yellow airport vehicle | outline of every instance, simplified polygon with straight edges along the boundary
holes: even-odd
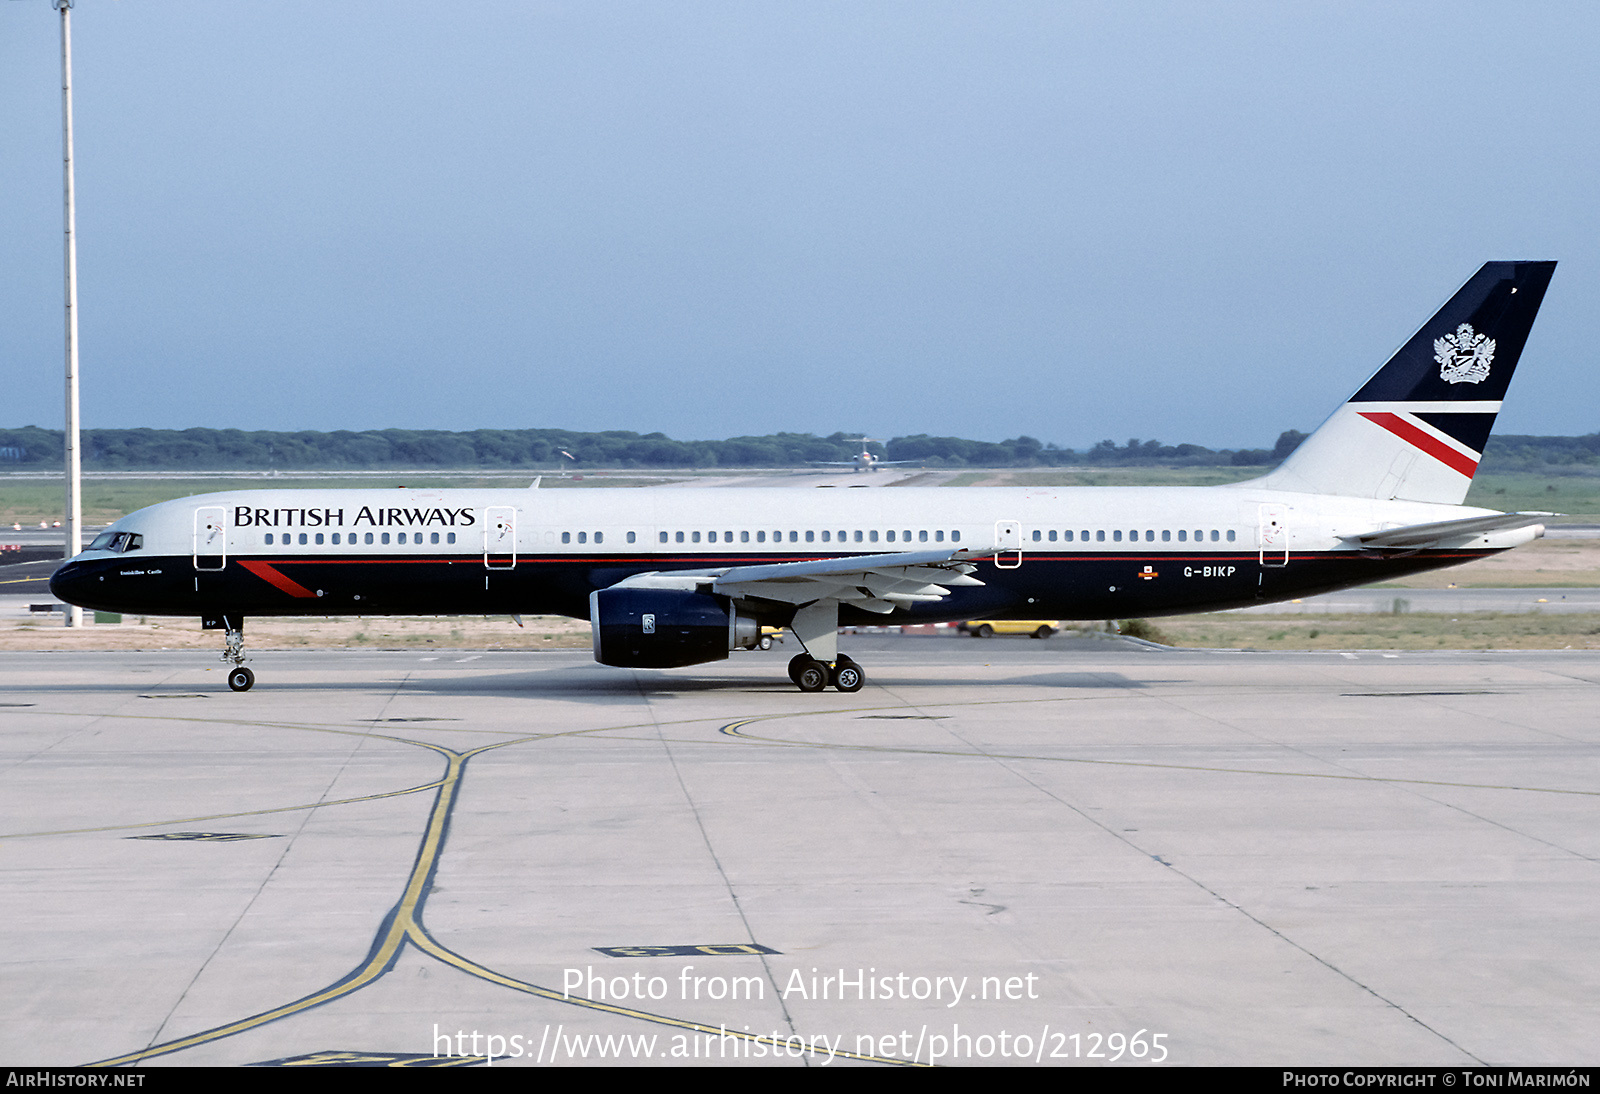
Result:
[[[1048,639],[1060,629],[1060,620],[969,620],[956,623],[958,631],[980,638],[987,638],[997,634],[1007,634],[1028,635],[1037,639]]]

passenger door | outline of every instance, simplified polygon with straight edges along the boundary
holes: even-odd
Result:
[[[194,515],[194,527],[192,544],[194,568],[198,571],[222,571],[226,566],[226,509],[213,506],[196,508]]]
[[[1022,562],[1022,530],[1020,521],[1010,520],[1002,520],[995,523],[995,541],[999,551],[995,557],[996,568],[1014,569],[1019,568]]]
[[[1289,554],[1289,539],[1287,525],[1287,506],[1272,503],[1259,505],[1258,541],[1260,553],[1260,565],[1265,568],[1281,568],[1287,565]]]
[[[510,570],[516,567],[516,510],[512,507],[488,507],[485,511],[484,544],[484,565],[491,570]]]

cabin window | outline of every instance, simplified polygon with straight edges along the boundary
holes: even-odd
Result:
[[[927,530],[919,530],[918,537],[919,542],[927,542],[929,537]]]
[[[945,538],[945,532],[942,530],[936,530],[934,534],[935,542],[943,542]]]
[[[887,530],[886,537],[887,542],[895,542],[896,535],[895,530]]]
[[[271,533],[266,533],[264,539],[265,545],[272,545],[274,542],[274,535]],[[104,549],[102,548],[96,548],[91,544],[91,549]]]
[[[675,542],[680,543],[685,542],[685,534],[681,531],[675,532]]]
[[[1072,530],[1065,530],[1063,533],[1063,539],[1067,542],[1072,542],[1074,539],[1074,534]]]
[[[869,542],[877,542],[879,538],[879,532],[876,530],[870,530],[868,534]]]
[[[301,545],[305,545],[308,541],[308,537],[306,533],[299,533],[298,541]]]
[[[1171,542],[1171,530],[1164,529],[1161,533],[1161,538],[1163,542]]]
[[[580,531],[577,535],[577,542],[582,544],[587,542],[587,533]]]
[[[1120,542],[1123,534],[1121,530],[1113,530],[1113,541]]]
[[[369,545],[374,543],[374,533],[369,532],[364,535],[364,542]]]
[[[1186,542],[1187,538],[1187,530],[1180,529],[1177,534],[1178,536],[1178,542]]]
[[[951,540],[954,542],[959,542],[961,538],[961,533],[957,530],[952,530],[951,535]]]
[[[446,533],[446,539],[447,543],[452,545],[456,543],[456,533],[452,532]]]
[[[734,533],[730,530],[725,530],[723,534],[723,541],[730,544],[734,542]]]
[[[701,534],[698,530],[691,533],[691,542],[698,543],[701,541]]]
[[[798,541],[798,532],[792,529],[789,533],[789,542],[793,543]]]
[[[324,542],[324,536],[321,532],[314,535],[314,542],[318,545],[322,545]]]
[[[380,534],[381,544],[386,545],[390,543],[391,539],[390,533],[385,532]]]
[[[1235,530],[1229,529],[1226,537],[1228,542],[1234,542],[1236,538]]]
[[[626,543],[632,544],[636,542],[636,532],[632,531],[626,532]]]
[[[1048,532],[1048,540],[1051,542],[1056,542],[1059,534],[1053,529]]]
[[[1041,542],[1043,539],[1043,535],[1042,530],[1034,529],[1031,537],[1034,542]],[[1052,538],[1054,538],[1053,533],[1052,534]]]
[[[756,540],[758,543],[762,543],[766,541],[766,533],[764,530],[756,532]]]
[[[1212,542],[1216,542],[1220,539],[1218,530],[1212,529],[1210,533],[1210,538]]]
[[[603,533],[598,531],[594,535],[593,543],[599,544],[603,542]]]
[[[807,530],[805,533],[805,541],[809,543],[815,541],[815,533],[811,530]]]
[[[571,533],[565,531],[561,533],[561,543],[568,544],[571,542]]]
[[[751,538],[748,530],[742,530],[740,534],[740,543],[749,543]]]
[[[831,530],[823,530],[821,533],[821,541],[826,543],[831,541]]]
[[[430,534],[430,543],[437,545],[440,541],[440,535],[437,531]],[[335,536],[335,542],[337,542],[337,533]]]
[[[1146,530],[1145,535],[1145,542],[1155,542],[1155,530]]]

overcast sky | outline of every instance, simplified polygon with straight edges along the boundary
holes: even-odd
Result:
[[[713,438],[778,431],[948,434],[994,440],[1026,434],[1074,448],[1131,436],[1225,447],[1270,445],[1283,428],[1312,429],[1486,259],[1561,260],[1500,422],[1500,432],[1575,434],[1600,430],[1592,316],[1600,281],[1600,4],[894,2],[289,2],[285,0],[80,0],[73,12],[84,425],[271,429],[553,427]],[[61,425],[60,21],[46,0],[0,3],[0,425]]]

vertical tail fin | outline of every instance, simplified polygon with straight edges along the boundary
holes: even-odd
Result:
[[[1277,469],[1260,481],[1273,489],[1359,497],[1460,504],[1465,496],[1556,264],[1545,262],[1488,262],[1345,403]]]

